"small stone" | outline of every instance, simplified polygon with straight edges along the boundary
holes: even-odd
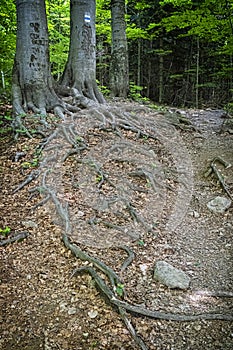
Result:
[[[27,221],[23,221],[22,223],[25,228],[37,228],[38,227],[37,223],[33,222],[35,221],[29,220]]]
[[[68,313],[69,315],[73,315],[76,314],[77,310],[75,307],[72,307],[68,309]]]
[[[186,289],[189,287],[190,282],[190,278],[181,270],[174,267],[168,263],[164,261],[158,261],[155,266],[154,273],[154,279],[165,285],[170,288],[173,289],[173,288]]]
[[[225,197],[218,196],[214,198],[214,199],[207,203],[207,206],[209,210],[215,213],[222,213],[222,214],[230,207],[232,203],[231,200]]]
[[[146,277],[148,266],[148,264],[140,264],[139,267],[144,277],[145,275]]]
[[[94,311],[92,310],[88,312],[88,316],[92,319],[97,317],[98,315],[98,313],[95,309]]]
[[[67,303],[63,302],[62,301],[59,305],[61,311],[66,311],[67,307]]]
[[[193,217],[195,218],[199,218],[200,216],[200,215],[197,211],[193,211]]]
[[[200,331],[202,328],[203,327],[199,324],[195,325],[194,327],[196,331]]]

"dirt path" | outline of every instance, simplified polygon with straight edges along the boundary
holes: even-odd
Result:
[[[109,305],[96,288],[92,278],[84,274],[71,279],[71,274],[75,267],[82,266],[82,262],[74,258],[61,242],[61,229],[49,210],[48,206],[39,207],[35,212],[31,212],[31,207],[38,202],[38,198],[31,196],[27,187],[13,195],[12,190],[32,170],[24,164],[33,158],[33,150],[39,141],[25,139],[16,144],[7,138],[1,146],[1,172],[2,200],[0,204],[1,216],[1,228],[8,226],[14,231],[29,230],[29,237],[23,241],[0,248],[0,328],[0,349],[7,350],[68,350],[111,349],[134,350],[135,344],[117,312]],[[155,214],[158,225],[153,233],[131,242],[131,247],[137,257],[124,273],[123,280],[127,293],[126,300],[155,310],[183,314],[218,313],[232,314],[232,298],[218,297],[213,295],[222,292],[233,293],[233,252],[232,243],[233,221],[233,206],[223,214],[212,214],[207,207],[207,203],[218,195],[226,196],[214,176],[203,177],[210,163],[216,157],[221,157],[227,162],[233,164],[233,136],[227,132],[219,133],[223,120],[220,112],[204,111],[189,111],[188,115],[196,129],[192,131],[179,131],[179,136],[189,152],[194,176],[193,188],[189,189],[192,195],[185,217],[173,232],[164,231],[167,212],[173,212],[170,203],[176,203],[176,183],[170,174],[166,182],[173,190],[167,190],[162,210],[156,209]],[[129,316],[138,333],[144,340],[150,350],[222,349],[227,350],[233,349],[233,333],[232,322],[217,321],[174,322]],[[186,272],[191,279],[191,287],[187,291],[171,290],[153,280],[153,268],[156,260],[164,260]],[[119,273],[122,264],[127,254],[117,247],[96,248],[93,244],[83,248],[89,253],[101,259]],[[145,138],[139,142],[143,145],[150,146],[158,150],[158,164],[162,163],[162,169],[169,168],[173,170],[175,161],[169,156],[169,150]],[[78,208],[78,213],[82,216],[85,208],[80,208],[77,188],[69,199],[74,212]],[[220,167],[232,194],[233,192],[233,166],[227,169]],[[74,161],[70,160],[67,165],[67,178],[75,179],[77,172]],[[16,151],[26,152],[26,157],[18,162],[13,161]],[[137,202],[143,204],[146,199],[141,196]],[[94,145],[97,141],[93,138],[88,141]],[[135,185],[144,186],[141,180]],[[119,168],[114,176],[119,177]],[[70,193],[69,183],[66,192]],[[109,164],[104,170],[109,170]]]

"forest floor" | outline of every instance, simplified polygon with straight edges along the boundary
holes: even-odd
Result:
[[[131,157],[129,162],[110,159],[101,163],[101,155],[107,154],[103,148],[112,149],[111,139],[117,137],[111,130],[106,133],[95,129],[88,139],[88,152],[103,165],[106,174],[115,169],[111,179],[121,185],[120,179],[130,182],[126,174],[131,172],[137,155],[143,157],[143,164],[152,159],[144,150],[153,149],[156,156],[161,195],[155,198],[145,182],[139,176],[132,185],[142,188],[132,200],[137,211],[154,223],[153,231],[125,239],[124,235],[119,238],[135,252],[135,259],[121,275],[121,266],[128,254],[117,245],[115,231],[103,226],[98,236],[89,237],[88,227],[80,225],[73,239],[89,254],[102,260],[121,276],[126,292],[126,302],[143,306],[149,309],[174,314],[202,314],[206,313],[233,314],[232,296],[233,290],[233,247],[232,243],[233,223],[233,205],[222,214],[213,213],[207,207],[207,203],[218,195],[228,197],[215,175],[204,176],[212,161],[218,156],[232,167],[225,167],[221,163],[217,165],[229,191],[233,196],[233,128],[228,126],[221,110],[188,110],[181,112],[192,124],[184,124],[179,119],[180,114],[173,113],[176,123],[175,131],[177,144],[165,145],[163,136],[159,141],[143,137],[137,140],[131,131],[122,131],[123,138],[140,147],[123,155]],[[0,159],[1,196],[0,209],[0,229],[10,228],[9,238],[12,233],[26,231],[30,234],[26,239],[0,247],[0,350],[68,350],[111,349],[132,350],[137,348],[134,341],[116,309],[102,296],[91,276],[84,274],[72,275],[73,269],[88,264],[76,258],[64,245],[61,239],[62,228],[49,205],[40,206],[32,212],[32,208],[38,201],[38,197],[28,191],[30,187],[37,186],[36,180],[14,193],[15,188],[36,168],[35,150],[41,139],[20,137],[16,143],[11,134],[2,136]],[[159,320],[128,314],[131,322],[150,350],[195,350],[199,349],[226,350],[233,348],[233,322],[221,320],[200,320],[184,322]],[[75,156],[71,156],[64,162],[65,190],[62,195],[70,205],[71,211],[81,218],[96,212],[99,198],[92,190],[94,185],[89,183],[90,193],[76,183],[88,181],[85,163],[81,163],[83,171],[79,169]],[[188,290],[170,289],[153,279],[154,264],[159,260],[163,260],[184,271],[192,279]],[[186,170],[185,187],[184,201],[181,212],[177,208],[176,217],[172,214],[178,196],[182,199],[182,193],[178,194],[179,186],[174,168],[179,159],[179,150],[186,153],[192,168]],[[120,222],[104,209],[102,201],[99,210],[105,214],[103,221],[109,216],[118,226]],[[102,183],[102,191],[106,193],[111,190],[109,184]],[[173,220],[178,222],[174,230],[169,229]],[[24,152],[23,158],[15,159],[19,152]],[[95,177],[96,185],[101,182],[102,177]],[[116,211],[123,215],[124,209]],[[119,221],[124,224],[127,218]]]

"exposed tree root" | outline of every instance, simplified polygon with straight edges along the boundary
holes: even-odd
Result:
[[[13,192],[14,193],[15,193],[21,190],[27,185],[38,177],[40,173],[38,170],[33,170],[27,177],[24,181],[17,186]]]
[[[216,314],[182,315],[155,311],[131,304],[118,298],[118,288],[122,287],[122,296],[125,296],[122,280],[115,271],[100,260],[86,253],[70,240],[93,246],[108,247],[116,246],[120,249],[125,250],[128,256],[121,266],[120,277],[134,259],[134,253],[128,246],[128,242],[139,238],[142,233],[154,231],[154,216],[158,221],[158,215],[154,213],[155,208],[162,209],[165,202],[165,193],[169,186],[162,184],[167,181],[156,157],[156,142],[162,144],[163,151],[171,154],[173,163],[174,172],[178,185],[174,203],[174,209],[167,221],[166,229],[173,232],[181,221],[185,214],[192,194],[192,165],[186,150],[174,129],[159,113],[154,113],[145,118],[144,113],[149,113],[144,107],[130,108],[118,108],[102,105],[96,108],[96,104],[74,90],[73,97],[89,109],[66,117],[57,127],[54,131],[41,142],[38,148],[43,154],[39,170],[42,185],[30,191],[43,193],[44,197],[35,207],[46,204],[52,214],[51,201],[56,211],[55,217],[63,231],[62,239],[65,245],[77,258],[90,263],[93,267],[88,266],[73,270],[72,277],[80,272],[88,272],[94,279],[98,287],[111,304],[116,307],[137,345],[140,349],[147,350],[147,346],[137,333],[127,315],[129,313],[156,319],[184,322],[200,320],[214,320],[233,321],[233,315]],[[77,188],[77,204],[83,200],[82,204],[86,213],[77,218],[76,205],[73,209],[64,195]],[[74,156],[76,177],[74,173],[67,190],[64,184],[67,179],[64,173],[64,163]],[[16,192],[21,189],[34,179],[31,176],[16,188]],[[134,194],[141,197],[140,209],[134,201]],[[110,237],[109,245],[106,241],[103,231],[107,232]],[[140,143],[141,138],[152,142],[147,145]],[[146,196],[145,211],[141,210]],[[121,179],[123,171],[126,177]],[[105,281],[104,277],[108,278],[109,284]],[[126,245],[122,237],[126,240]]]
[[[5,246],[14,242],[19,242],[28,237],[29,233],[25,231],[25,232],[16,233],[15,235],[6,239],[2,240],[0,240],[0,246]]]
[[[118,247],[126,251],[128,255],[128,257],[124,262],[122,265],[120,272],[122,274],[133,261],[135,257],[135,255],[133,251],[127,246],[120,246]]]
[[[92,276],[95,281],[97,285],[110,302],[118,307],[124,308],[126,310],[134,314],[134,313],[142,316],[146,316],[150,318],[167,320],[168,321],[178,321],[183,322],[187,321],[204,320],[216,320],[233,321],[233,315],[217,314],[211,314],[183,315],[153,311],[136,305],[132,305],[124,301],[118,299],[113,291],[107,286],[105,282],[95,270],[91,267],[86,266],[77,269],[76,268],[72,275],[73,276],[79,272],[88,272]],[[62,238],[64,243],[67,248],[71,250],[76,257],[82,256],[79,251],[77,251],[75,246],[70,242],[66,234],[63,233]],[[101,267],[101,271],[108,275],[109,275],[109,270],[105,271],[103,267]]]
[[[120,307],[118,307],[119,312],[126,326],[135,342],[137,346],[143,350],[149,350],[149,348],[147,346],[144,342],[142,338],[138,335],[134,327],[127,316],[127,314],[124,308]]]
[[[12,126],[15,133],[15,138],[17,139],[20,134],[23,133],[28,137],[31,138],[33,138],[33,136],[25,126],[23,123],[21,118],[20,115],[16,115],[13,122],[12,121]],[[25,113],[24,114],[25,116]]]
[[[196,295],[207,296],[207,297],[224,298],[232,298],[233,296],[233,292],[221,291],[212,291],[214,292],[208,291],[194,291]]]
[[[230,192],[226,183],[223,176],[221,174],[216,165],[216,163],[220,163],[221,164],[227,169],[231,167],[231,165],[220,157],[217,157],[213,159],[210,165],[210,169],[206,172],[205,177],[209,177],[213,172],[223,189],[232,201],[233,201],[233,196]]]
[[[116,282],[119,282],[119,279],[113,270],[108,267],[104,264],[97,261],[89,256],[86,257],[86,253],[84,253],[75,245],[70,242],[66,234],[63,233],[62,238],[64,243],[67,248],[71,250],[76,257],[82,260],[86,260],[93,263],[94,266],[101,270],[109,279],[113,288],[114,293],[110,288],[100,276],[92,267],[88,266],[78,268],[73,271],[72,276],[76,275],[77,273],[86,272],[90,274],[93,278],[96,284],[103,294],[110,302],[112,304],[117,307],[118,311],[131,334],[135,342],[140,349],[144,350],[148,350],[147,346],[142,339],[138,335],[135,329],[127,316],[127,312],[141,316],[144,316],[155,319],[160,319],[170,321],[176,321],[183,322],[201,320],[214,320],[233,321],[233,315],[217,314],[180,315],[179,314],[165,313],[150,310],[136,305],[132,305],[124,301],[118,299],[115,290]]]

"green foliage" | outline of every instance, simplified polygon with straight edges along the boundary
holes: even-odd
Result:
[[[11,125],[12,119],[11,115],[7,114],[3,115],[0,115],[0,136],[4,136],[10,133],[11,131],[12,133],[12,129]]]
[[[126,33],[128,40],[146,39],[148,38],[148,34],[146,30],[142,28],[138,28],[135,24],[131,24],[131,25],[127,27],[126,32]]]
[[[33,155],[33,159],[30,161],[26,161],[21,163],[21,167],[24,169],[34,168],[38,167],[41,155],[41,152],[36,150]]]
[[[52,73],[57,80],[59,79],[63,71],[68,57],[69,43],[70,26],[69,1],[67,0],[63,1],[47,0],[46,3],[48,23],[49,36],[50,42],[50,56],[52,71]]]
[[[233,102],[231,102],[227,103],[224,107],[224,110],[231,115],[233,115]]]
[[[162,18],[160,24],[169,32],[179,29],[181,30],[179,34],[180,37],[185,36],[195,36],[208,41],[221,43],[221,48],[227,53],[233,53],[232,26],[230,9],[226,5],[226,0],[205,0],[201,1],[181,0],[164,0],[159,3],[163,6],[169,4],[174,5],[175,10],[171,12],[169,16]]]
[[[100,82],[97,80],[96,79],[98,86],[99,84],[99,87],[103,95],[107,97],[108,96],[110,95],[110,91],[108,87],[104,85],[100,85]]]
[[[144,240],[140,239],[137,243],[138,243],[138,245],[143,247],[145,244]]]
[[[190,100],[191,106],[195,100],[195,88],[200,88],[201,92],[209,91],[214,88],[214,99],[218,95],[223,96],[222,104],[227,104],[227,99],[231,100],[232,76],[233,34],[233,23],[232,16],[233,0],[126,0],[126,17],[129,54],[130,79],[135,82],[130,84],[130,97],[141,103],[149,103],[148,99],[142,96],[144,92],[152,99],[174,104],[180,103],[185,104],[184,99]],[[68,57],[70,26],[70,0],[46,0],[50,46],[51,71],[57,81],[63,72]],[[0,12],[0,94],[10,92],[11,84],[11,75],[16,45],[16,9],[14,0],[2,0]],[[96,31],[97,75],[102,93],[107,97],[110,92],[108,86],[111,43],[111,0],[96,0]],[[0,135],[6,134],[12,129],[7,121],[0,116]],[[197,45],[197,39],[200,45],[199,80],[196,85]],[[162,98],[158,98],[158,87],[161,83]],[[162,79],[158,79],[161,69],[163,70]],[[158,65],[163,59],[163,67]],[[187,91],[183,93],[187,82]],[[25,133],[25,129],[18,132]]]
[[[103,179],[102,175],[98,175],[98,177],[97,175],[95,179],[96,183],[100,183]]]
[[[129,97],[134,100],[138,102],[149,102],[149,99],[147,97],[143,97],[141,94],[141,91],[145,88],[141,86],[139,86],[137,85],[132,82],[130,82],[130,88]]]
[[[11,83],[11,74],[13,63],[16,45],[16,13],[15,4],[13,0],[1,0],[0,17],[0,68],[1,80],[0,87],[4,90],[9,91]]]
[[[123,297],[124,293],[124,285],[119,283],[118,283],[116,287],[116,293],[121,297]]]
[[[4,236],[4,237],[8,235],[10,233],[11,229],[9,226],[5,226],[4,228],[0,228],[0,235]]]
[[[175,7],[179,7],[181,6],[186,7],[192,5],[193,1],[194,0],[162,0],[164,1],[160,1],[160,5],[172,4]]]
[[[110,1],[98,0],[96,3],[96,29],[97,41],[103,41],[106,43],[110,44],[111,42],[111,16]]]

